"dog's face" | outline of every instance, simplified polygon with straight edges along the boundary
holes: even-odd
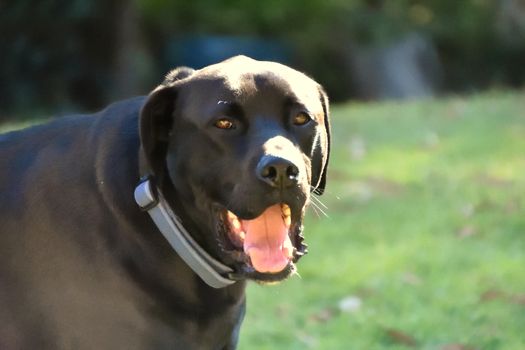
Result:
[[[295,271],[294,263],[305,251],[302,236],[302,222],[311,191],[324,191],[329,148],[329,127],[327,98],[318,84],[306,76],[290,68],[276,63],[255,61],[245,57],[236,57],[195,72],[189,69],[176,70],[150,96],[142,111],[141,120],[141,138],[146,157],[155,176],[165,177],[174,188],[184,212],[183,218],[197,229],[196,238],[211,254],[234,268],[239,275],[261,281],[277,281],[285,278]]]

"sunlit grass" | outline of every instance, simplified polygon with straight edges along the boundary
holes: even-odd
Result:
[[[278,286],[266,287],[251,285],[248,292],[248,312],[241,334],[240,349],[403,349],[411,347],[422,349],[525,349],[525,96],[521,93],[492,93],[466,98],[454,98],[403,103],[349,104],[333,108],[334,146],[328,191],[322,199],[327,206],[329,218],[318,218],[312,210],[305,226],[311,252],[299,264],[300,278],[294,278]],[[339,303],[349,296],[362,303],[353,310],[342,310]]]

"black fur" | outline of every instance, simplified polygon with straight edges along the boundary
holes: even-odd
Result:
[[[133,192],[140,179],[139,159],[143,153],[145,163],[187,229],[210,254],[226,263],[231,263],[216,242],[216,205],[224,206],[244,218],[255,218],[268,206],[282,202],[289,203],[295,220],[302,220],[302,211],[309,200],[310,185],[324,188],[329,145],[327,100],[324,94],[319,98],[320,87],[311,79],[285,66],[238,57],[198,71],[184,68],[173,71],[152,94],[113,104],[97,114],[68,117],[42,125],[0,136],[0,349],[235,349],[245,308],[245,281],[220,289],[214,289],[206,285],[175,253],[146,214],[140,211],[133,199]],[[300,169],[296,187],[273,189],[256,177],[257,161],[268,154],[286,158]],[[318,122],[299,127],[291,125],[288,120],[299,109],[306,109]],[[229,132],[213,127],[213,119],[226,116],[236,121],[238,128]],[[254,274],[256,280],[284,279],[291,271],[276,275]]]

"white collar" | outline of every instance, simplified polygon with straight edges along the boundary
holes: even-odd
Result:
[[[237,281],[231,278],[233,269],[225,265],[211,256],[191,237],[166,201],[159,189],[155,186],[153,186],[150,179],[146,178],[146,180],[141,182],[136,188],[134,192],[135,200],[143,211],[147,211],[157,227],[176,252],[186,263],[205,283],[214,288],[222,288],[233,284]]]

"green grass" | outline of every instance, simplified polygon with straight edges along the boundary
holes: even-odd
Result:
[[[409,348],[445,350],[490,349],[525,349],[525,97],[523,93],[490,93],[466,98],[453,98],[403,103],[352,104],[333,107],[333,151],[327,192],[322,198],[329,218],[319,217],[311,209],[305,226],[310,252],[299,264],[300,275],[276,286],[250,285],[248,292],[248,310],[241,334],[240,349],[405,349]],[[341,300],[349,297],[362,303],[351,311],[340,308]]]
[[[240,350],[304,349],[341,350],[352,349],[404,349],[411,348],[435,350],[502,349],[525,349],[525,95],[519,93],[491,93],[471,97],[401,103],[353,104],[333,107],[333,153],[327,192],[322,198],[328,217],[318,217],[311,209],[305,226],[310,253],[298,263],[300,276],[275,286],[250,285],[248,292],[248,311],[241,333]],[[341,309],[340,302],[350,297],[361,304],[349,310]]]

